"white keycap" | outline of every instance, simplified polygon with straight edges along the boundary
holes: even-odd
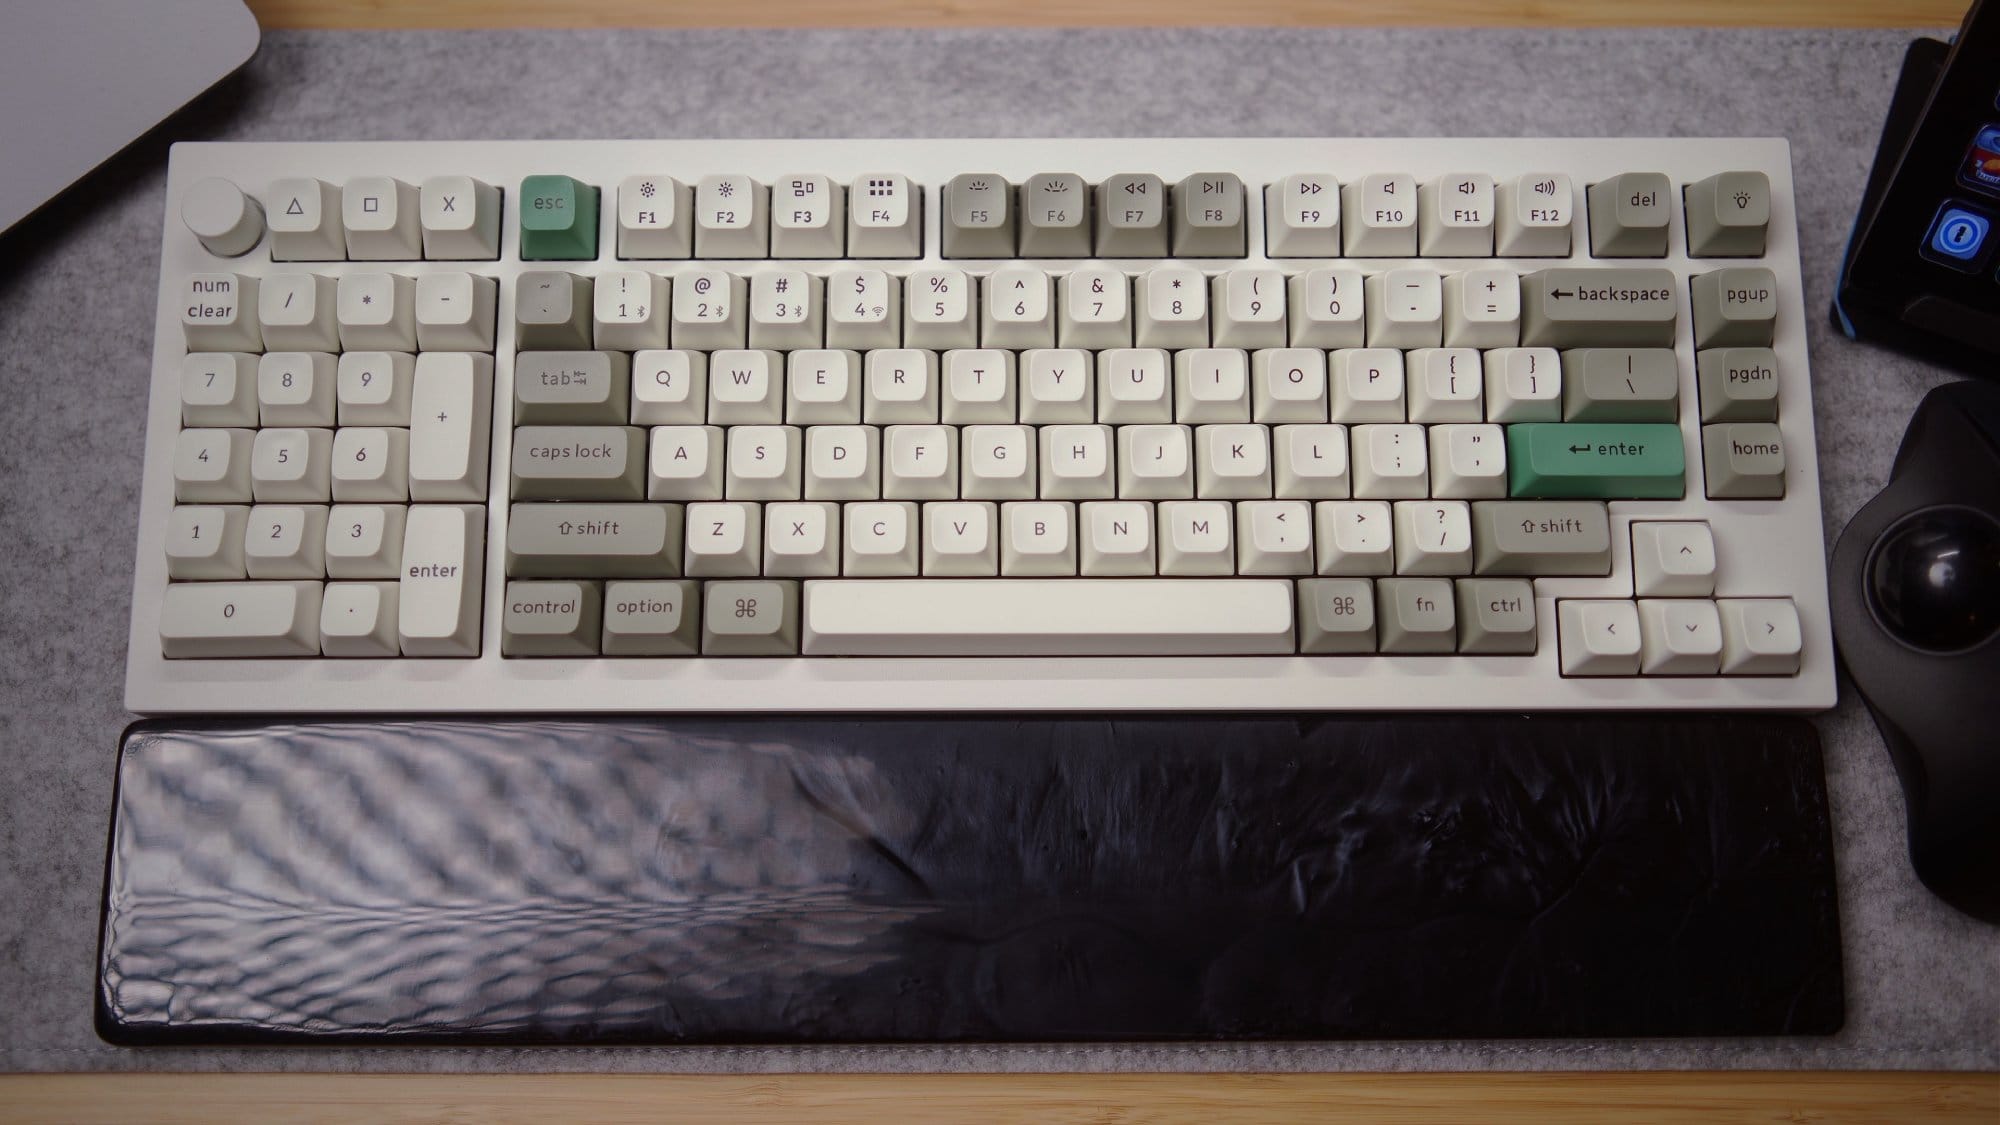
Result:
[[[1345,426],[1337,424],[1294,424],[1276,426],[1273,431],[1274,492],[1279,499],[1344,499],[1350,495],[1348,468],[1350,440]]]
[[[959,494],[957,459],[959,440],[955,428],[938,425],[892,425],[883,430],[884,447],[882,495],[890,500],[939,500],[956,498]]]
[[[1317,551],[1316,573],[1327,576],[1375,576],[1392,574],[1394,567],[1392,517],[1390,504],[1378,501],[1323,501],[1315,504],[1315,535]]]
[[[1020,420],[1030,424],[1086,423],[1095,420],[1095,384],[1093,354],[1082,349],[1033,349],[1020,354],[1018,376]]]
[[[1310,575],[1313,570],[1313,515],[1311,505],[1302,501],[1247,501],[1237,505],[1238,573],[1246,575]]]
[[[922,256],[922,194],[903,174],[878,172],[859,175],[850,187],[847,227],[847,255],[853,258],[917,258]]]
[[[1697,521],[1636,521],[1631,525],[1634,592],[1642,598],[1683,597],[1708,597],[1714,593],[1717,567],[1715,545],[1709,524]]]
[[[710,353],[708,382],[708,421],[722,425],[755,424],[778,424],[784,420],[785,363],[782,354],[767,350],[727,350]]]
[[[318,629],[322,584],[314,581],[235,583],[177,583],[167,586],[160,605],[160,624],[163,655],[169,659],[310,656],[319,653]]]
[[[260,424],[266,426],[332,426],[337,418],[336,385],[337,364],[333,356],[322,352],[272,352],[259,358],[257,384]]]
[[[340,355],[336,368],[337,422],[341,425],[387,425],[407,427],[410,421],[410,406],[416,357],[404,352],[348,352]]]
[[[744,174],[706,175],[697,182],[694,195],[694,256],[698,258],[727,259],[765,258],[769,248],[769,217],[768,188]]]
[[[685,259],[692,253],[692,193],[690,188],[669,176],[655,173],[641,173],[625,177],[618,189],[618,215],[617,254],[619,258],[640,260]]]
[[[1159,574],[1168,576],[1226,575],[1234,573],[1235,555],[1232,537],[1233,514],[1231,505],[1217,501],[1165,501],[1156,505]]]
[[[943,358],[941,417],[946,424],[1011,423],[1018,418],[1015,352],[991,349],[965,349],[945,352]]]
[[[1324,173],[1292,174],[1265,188],[1267,255],[1274,258],[1335,257],[1340,255],[1340,188],[1334,176]]]
[[[674,349],[639,351],[632,356],[630,421],[639,425],[698,424],[707,418],[707,357],[704,353]]]
[[[426,178],[419,191],[422,255],[430,260],[489,261],[499,258],[502,212],[501,195],[497,187],[465,175],[449,175]]]
[[[648,499],[658,501],[698,501],[721,500],[724,495],[724,430],[718,426],[670,425],[653,428],[649,436],[648,473]]]
[[[1449,275],[1443,282],[1443,299],[1445,310],[1444,344],[1454,347],[1487,348],[1511,347],[1518,343],[1520,326],[1520,295],[1518,275],[1503,267],[1483,267]]]
[[[688,577],[738,577],[759,575],[762,558],[762,508],[758,503],[726,502],[722,503],[690,503],[685,509],[684,572]]]
[[[408,475],[410,498],[417,501],[482,501],[486,500],[492,419],[493,364],[491,356],[474,353],[426,353],[416,358],[412,385]]]
[[[1219,347],[1246,348],[1279,347],[1287,343],[1286,318],[1287,288],[1284,276],[1274,269],[1235,269],[1216,276],[1211,283],[1214,312],[1213,342]]]
[[[1429,464],[1433,496],[1454,499],[1496,499],[1508,495],[1504,427],[1488,424],[1448,424],[1429,428]]]
[[[1396,572],[1405,576],[1470,575],[1472,571],[1472,537],[1469,505],[1462,501],[1448,500],[1398,501],[1394,504]]]
[[[1059,282],[1059,313],[1057,339],[1062,347],[1101,349],[1130,347],[1133,339],[1133,314],[1131,304],[1130,279],[1117,269],[1089,267],[1063,274]]]
[[[917,504],[904,502],[869,502],[842,505],[842,514],[845,532],[842,550],[842,573],[851,577],[914,577],[920,571],[920,541]]]
[[[330,184],[313,178],[282,178],[273,182],[264,199],[264,210],[271,237],[271,253],[274,261],[339,261],[346,257],[345,233],[341,218],[340,191]]]
[[[877,269],[839,269],[830,274],[826,283],[826,340],[829,347],[856,349],[893,349],[902,342],[902,298],[900,282],[884,271]]]
[[[1574,210],[1573,190],[1569,175],[1562,173],[1531,173],[1501,182],[1497,195],[1497,253],[1504,257],[1567,257],[1571,251],[1571,232]]]
[[[1172,421],[1174,408],[1170,362],[1167,351],[1141,347],[1137,349],[1113,349],[1099,353],[1097,365],[1097,421],[1111,424],[1164,423]]]
[[[961,430],[961,492],[965,499],[990,500],[1030,500],[1037,496],[1037,451],[1036,430],[1026,425],[972,425]]]
[[[868,352],[865,359],[865,382],[863,402],[863,421],[879,425],[901,423],[920,424],[937,422],[940,415],[940,392],[938,382],[938,357],[936,352],[917,349],[884,349]]]
[[[767,576],[801,578],[833,577],[840,573],[840,506],[832,503],[785,502],[765,504],[765,520],[763,572]]]
[[[1113,449],[1112,427],[1103,425],[1057,425],[1043,427],[1039,430],[1041,494],[1044,498],[1072,500],[1108,499],[1117,495]]]
[[[806,259],[838,258],[843,254],[847,221],[844,190],[822,174],[791,174],[777,177],[772,194],[771,256],[775,258]]]
[[[1155,515],[1151,504],[1131,501],[1096,501],[1079,504],[1080,573],[1085,576],[1127,576],[1150,575],[1155,572],[1153,533]]]
[[[807,500],[843,501],[870,500],[880,497],[880,432],[877,427],[858,425],[818,425],[806,429],[805,480],[804,495]]]
[[[1325,351],[1314,348],[1273,348],[1256,351],[1251,357],[1252,420],[1265,424],[1289,422],[1325,422],[1330,414]]]
[[[1052,278],[1041,270],[1029,267],[1007,266],[996,270],[986,278],[983,288],[981,340],[988,347],[1024,349],[1053,347],[1056,335]]]
[[[1797,609],[1790,599],[1731,599],[1720,600],[1717,604],[1721,616],[1723,639],[1720,672],[1725,675],[1795,675],[1799,670],[1802,648],[1802,633]]]
[[[422,257],[419,192],[411,185],[389,177],[369,176],[346,181],[342,189],[342,216],[346,234],[347,258],[358,261],[379,260],[412,261]]]
[[[1022,577],[1052,577],[1071,576],[1077,573],[1077,547],[1074,504],[1064,501],[1022,501],[1002,504],[1000,516],[1003,532],[1001,571],[1002,575]]]
[[[405,523],[398,602],[398,642],[404,657],[476,657],[482,648],[480,630],[485,537],[485,510],[477,505],[421,504],[410,507]]]
[[[254,441],[251,462],[253,497],[259,501],[285,501],[326,502],[330,493],[330,464],[333,430],[275,428],[259,430]]]
[[[314,351],[333,352],[340,348],[336,319],[336,283],[334,278],[307,274],[275,274],[262,279],[258,289],[258,313],[264,347],[269,350]]]
[[[181,421],[185,427],[253,427],[259,425],[259,404],[257,394],[257,357],[241,352],[198,352],[188,354],[183,360],[181,372]]]
[[[1721,620],[1715,602],[1691,598],[1641,598],[1638,602],[1642,640],[1640,670],[1645,675],[1712,675],[1718,672],[1723,643]]]
[[[601,350],[639,351],[645,349],[664,349],[669,341],[669,281],[664,277],[637,270],[610,271],[599,276],[593,289],[592,329],[594,346]]]
[[[1340,349],[1330,353],[1331,421],[1342,423],[1402,422],[1407,419],[1405,359],[1402,352],[1391,348]]]
[[[1538,421],[1560,421],[1562,417],[1562,388],[1560,355],[1553,348],[1506,348],[1487,352],[1485,359],[1487,420],[1498,423],[1512,423]]]
[[[746,282],[743,277],[720,271],[702,269],[677,274],[671,287],[670,300],[672,315],[669,341],[679,348],[698,349],[727,349],[744,347],[747,339]]]
[[[1494,251],[1494,185],[1491,176],[1481,173],[1451,173],[1427,182],[1419,190],[1420,253],[1427,257],[1491,257]]]
[[[791,352],[787,358],[786,422],[796,425],[858,424],[862,416],[862,361],[859,353],[841,350],[808,349]]]
[[[1373,347],[1417,348],[1439,346],[1442,341],[1443,324],[1442,279],[1437,271],[1426,267],[1405,267],[1370,275],[1366,281],[1368,344]]]
[[[1157,267],[1138,276],[1135,289],[1136,321],[1134,340],[1141,348],[1205,348],[1210,342],[1207,282],[1199,270],[1185,267]]]
[[[1427,441],[1424,427],[1413,424],[1383,424],[1379,425],[1358,425],[1350,427],[1351,449],[1350,463],[1354,497],[1362,499],[1387,499],[1420,498],[1428,496]]]
[[[325,656],[345,658],[385,658],[398,656],[399,585],[394,582],[328,582],[324,589],[319,626],[321,651]]]
[[[1192,431],[1188,426],[1140,424],[1117,427],[1118,496],[1130,499],[1191,499],[1194,495]]]
[[[183,505],[174,507],[169,517],[165,548],[169,578],[179,580],[224,580],[245,578],[244,536],[249,507],[241,505]]]
[[[905,343],[911,347],[935,349],[970,348],[977,344],[977,321],[973,279],[961,270],[950,268],[927,268],[911,271],[905,283],[906,304]]]
[[[251,470],[252,450],[255,431],[241,428],[220,429],[184,429],[176,436],[173,463],[176,500],[182,502],[249,502],[252,498]]]
[[[802,271],[790,270],[764,270],[752,276],[750,287],[750,318],[748,338],[751,347],[787,350],[798,348],[819,348],[824,342],[823,316],[824,298],[820,279]]]
[[[401,428],[345,427],[335,433],[332,444],[332,498],[338,501],[402,502],[408,499],[408,455],[409,431]]]
[[[1247,354],[1240,349],[1226,348],[1185,349],[1175,354],[1175,421],[1183,423],[1249,422],[1251,414],[1251,397]]]
[[[1600,600],[1566,599],[1557,602],[1561,673],[1566,676],[1627,676],[1637,674],[1640,665],[1641,633],[1636,604],[1628,600]]]
[[[496,329],[497,283],[492,278],[468,273],[437,273],[418,277],[415,288],[414,309],[418,347],[426,351],[494,351]]]
[[[263,350],[258,314],[258,281],[238,274],[189,274],[178,300],[185,341],[189,351],[256,352]]]
[[[325,545],[325,564],[328,577],[336,579],[394,579],[399,577],[408,507],[401,505],[336,504],[329,509]]]
[[[934,502],[922,505],[923,538],[922,571],[927,576],[992,576],[998,573],[997,505],[987,502]]]
[[[1483,390],[1484,382],[1480,351],[1468,348],[1435,348],[1414,350],[1407,355],[1407,405],[1409,421],[1426,424],[1457,422],[1481,422],[1484,418]]]
[[[260,505],[251,508],[246,521],[244,549],[247,574],[253,579],[315,579],[324,577],[324,548],[328,511],[324,505]]]
[[[1324,348],[1361,347],[1365,342],[1365,281],[1360,271],[1348,268],[1318,268],[1292,277],[1289,283],[1289,341],[1290,345]]]
[[[1251,424],[1200,425],[1193,430],[1196,459],[1196,495],[1204,499],[1249,499],[1270,498],[1273,494],[1268,427]]]
[[[1345,255],[1349,257],[1409,257],[1417,254],[1417,186],[1413,176],[1401,173],[1378,173],[1364,176],[1360,181],[1348,184],[1342,193]]]
[[[803,494],[803,433],[797,426],[748,425],[732,427],[726,433],[727,450],[725,496],[732,500],[799,500]]]
[[[414,281],[405,275],[383,273],[358,273],[341,276],[337,288],[337,317],[341,347],[345,350],[381,350],[413,352],[418,349],[414,311]]]

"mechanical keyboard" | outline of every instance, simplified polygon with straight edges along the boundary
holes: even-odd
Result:
[[[171,155],[127,684],[135,712],[1273,709],[1821,709],[1834,703],[1834,679],[1789,148],[1781,139],[1021,140],[178,144]]]

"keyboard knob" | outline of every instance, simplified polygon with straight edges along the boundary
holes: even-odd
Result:
[[[237,257],[251,250],[261,239],[265,225],[262,207],[229,180],[211,177],[199,181],[190,186],[183,198],[181,213],[185,225],[211,253],[223,257]]]

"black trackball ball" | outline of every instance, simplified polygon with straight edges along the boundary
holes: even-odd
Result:
[[[1867,564],[1867,589],[1871,611],[1890,634],[1914,647],[1935,652],[1955,652],[1978,645],[2000,631],[2000,525],[1980,511],[1959,507],[1937,507],[1909,514],[1880,537]]]

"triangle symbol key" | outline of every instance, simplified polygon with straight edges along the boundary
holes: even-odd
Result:
[[[303,215],[303,210],[301,202],[296,196],[291,201],[285,212],[288,215]]]

